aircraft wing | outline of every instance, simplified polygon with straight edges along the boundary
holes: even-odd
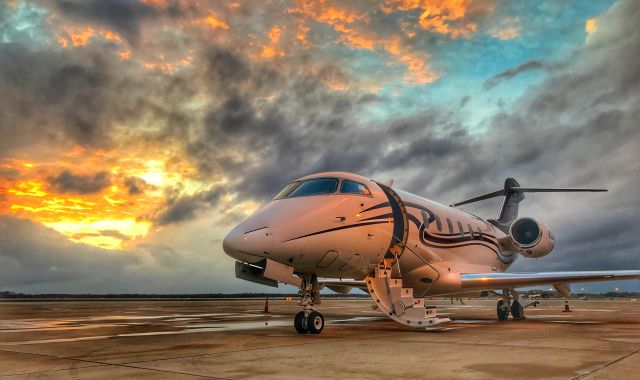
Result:
[[[542,285],[557,285],[584,282],[591,282],[621,280],[640,279],[640,270],[619,270],[617,271],[576,271],[554,272],[526,273],[498,273],[494,272],[488,273],[460,274],[460,280],[461,286],[459,290],[451,293],[455,294],[462,292],[484,290],[491,290],[505,288],[517,288]],[[339,293],[347,293],[353,288],[357,288],[367,292],[368,290],[364,281],[357,281],[347,280],[341,281],[333,280],[321,281],[319,284]]]
[[[524,287],[542,285],[552,285],[582,282],[589,282],[636,279],[640,279],[640,270],[619,270],[617,271],[577,271],[555,272],[527,273],[486,273],[464,274],[460,275],[462,290],[488,290],[507,287],[509,288]]]

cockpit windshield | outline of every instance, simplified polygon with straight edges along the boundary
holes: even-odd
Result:
[[[301,181],[296,181],[290,183],[274,197],[274,200],[282,199],[287,197],[293,190],[301,184]]]
[[[286,196],[287,198],[303,196],[313,195],[334,193],[337,189],[338,185],[338,179],[334,178],[315,178],[304,181]]]
[[[343,180],[341,186],[341,190],[340,188],[341,193],[356,194],[370,196],[371,194],[370,190],[364,185],[360,183],[348,180]]]
[[[339,179],[335,178],[315,178],[302,181],[295,181],[290,183],[274,197],[274,200],[297,197],[314,195],[329,194],[337,192],[338,189]],[[356,194],[360,195],[371,196],[370,190],[364,185],[360,183],[343,179],[341,182],[340,193],[347,194]]]

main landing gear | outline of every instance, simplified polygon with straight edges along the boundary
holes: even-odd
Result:
[[[509,289],[503,289],[503,299],[497,301],[497,312],[498,320],[503,321],[507,320],[510,312],[514,320],[525,320],[524,307],[518,299],[519,297],[515,290]],[[511,303],[511,293],[513,292],[516,299]]]
[[[301,296],[300,304],[304,310],[297,313],[294,319],[294,327],[299,334],[305,334],[309,333],[314,334],[318,334],[324,329],[324,318],[321,313],[315,310],[314,305],[321,303],[317,277],[316,275],[304,275],[302,279],[300,292]]]

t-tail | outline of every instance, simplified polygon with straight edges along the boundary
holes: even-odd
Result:
[[[500,196],[505,196],[504,201],[497,219],[489,219],[488,221],[504,232],[509,234],[509,228],[513,222],[517,219],[519,204],[525,197],[524,193],[547,192],[605,192],[609,190],[605,189],[583,188],[553,188],[531,187],[521,187],[517,181],[513,178],[507,178],[504,184],[504,188],[493,192],[451,204],[451,208]]]

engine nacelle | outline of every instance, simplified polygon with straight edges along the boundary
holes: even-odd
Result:
[[[513,248],[527,258],[539,258],[547,255],[553,250],[555,243],[555,239],[547,225],[531,217],[522,217],[513,222],[510,228],[509,234]]]

